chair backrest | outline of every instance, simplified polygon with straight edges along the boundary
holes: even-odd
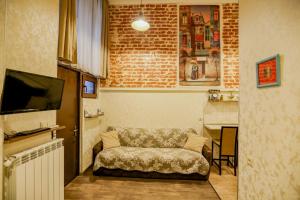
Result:
[[[222,127],[221,132],[220,142],[221,150],[221,155],[227,155],[231,156],[235,155],[235,154],[237,143],[238,127]]]

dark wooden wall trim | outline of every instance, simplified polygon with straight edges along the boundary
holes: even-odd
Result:
[[[82,74],[85,74],[96,78],[97,79],[104,80],[107,79],[101,76],[96,76],[88,72],[86,72],[82,70],[72,66],[71,64],[60,61],[58,61],[58,66],[61,67],[72,70],[79,72]]]

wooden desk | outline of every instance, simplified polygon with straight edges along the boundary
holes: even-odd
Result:
[[[203,126],[209,130],[216,130],[214,131],[218,130],[221,130],[221,127],[224,126],[240,126],[237,124],[206,124]]]
[[[207,132],[212,139],[216,139],[219,140],[220,138],[220,134],[222,126],[240,126],[237,124],[204,124],[204,127],[208,130]]]

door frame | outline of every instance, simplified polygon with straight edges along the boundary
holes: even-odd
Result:
[[[81,117],[81,113],[82,115],[81,108],[82,101],[81,96],[81,84],[82,80],[81,71],[77,69],[75,69],[69,66],[63,65],[58,63],[57,67],[59,68],[60,67],[71,71],[76,72],[76,73],[78,77],[77,84],[77,94],[78,100],[77,102],[78,116],[76,120],[78,125],[77,130],[78,128],[78,132],[77,136],[78,142],[76,146],[76,152],[78,164],[76,172],[76,175],[79,175],[81,170],[81,131],[82,124]]]

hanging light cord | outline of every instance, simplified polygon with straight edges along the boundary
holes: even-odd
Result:
[[[143,8],[142,10],[143,1],[141,0],[140,3],[141,1],[140,6],[140,15],[143,15]]]

